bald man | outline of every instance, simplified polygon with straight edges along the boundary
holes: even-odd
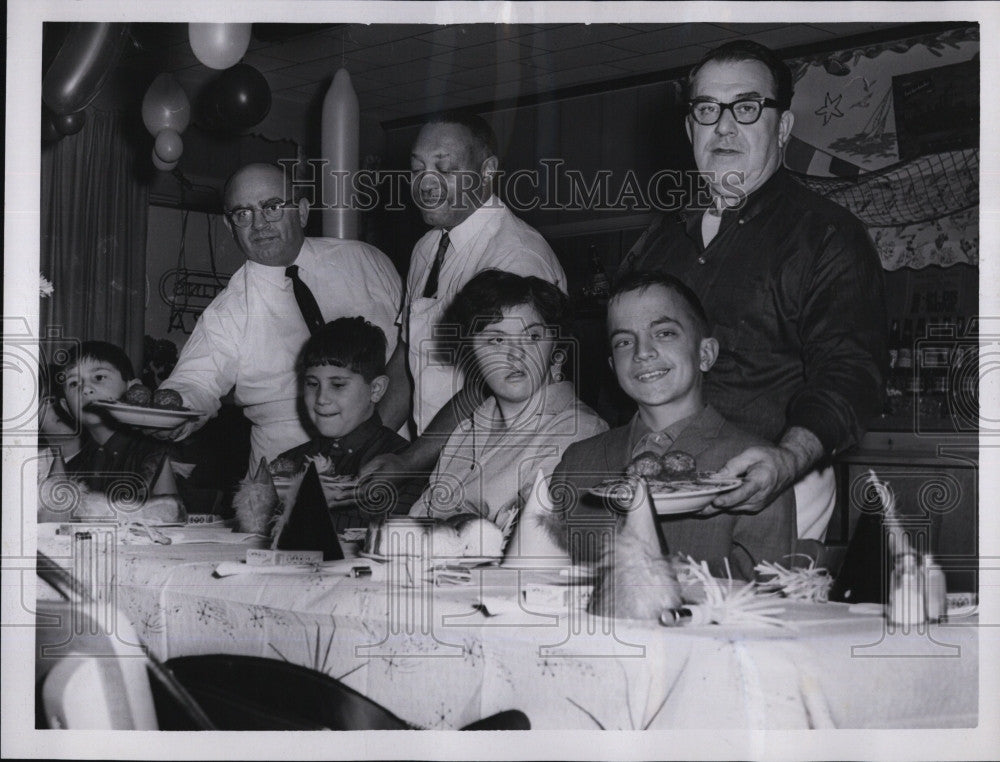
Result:
[[[361,316],[382,329],[387,338],[387,360],[394,353],[398,332],[394,324],[401,298],[401,281],[390,260],[379,250],[362,242],[303,236],[310,208],[306,199],[294,200],[282,168],[266,164],[250,164],[236,171],[226,183],[223,200],[225,223],[246,260],[200,317],[171,374],[161,387],[178,390],[186,405],[206,415],[167,434],[172,440],[186,437],[219,411],[221,398],[234,388],[234,397],[251,423],[251,465],[263,458],[269,459],[310,439],[297,414],[298,387],[295,368],[296,357],[311,332],[293,281],[294,276],[311,291],[324,322],[340,317]],[[410,398],[405,366],[397,363],[390,370],[390,387],[402,401]]]

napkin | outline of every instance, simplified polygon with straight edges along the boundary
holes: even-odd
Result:
[[[227,544],[244,544],[258,540],[262,542],[266,539],[261,536],[248,533],[233,532],[229,527],[189,526],[159,526],[153,523],[143,522],[132,522],[124,526],[125,531],[122,535],[122,543],[132,545],[175,544],[195,544],[204,543]]]
[[[372,581],[381,581],[385,579],[385,565],[375,564],[359,559],[342,559],[318,564],[288,565],[267,566],[263,565],[249,565],[242,561],[233,561],[222,562],[217,565],[213,576],[220,578],[229,576],[250,574],[261,575],[322,574],[332,576],[362,576]],[[368,570],[358,574],[358,570]]]

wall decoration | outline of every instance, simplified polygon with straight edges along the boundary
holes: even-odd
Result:
[[[899,161],[896,114],[893,107],[893,79],[944,65],[968,62],[979,54],[979,27],[971,25],[934,34],[868,47],[823,54],[789,61],[795,82],[795,94],[792,105],[796,118],[792,135],[810,146],[869,171],[885,168]],[[804,167],[792,167],[804,172]]]
[[[904,267],[918,269],[932,265],[947,266],[958,264],[979,265],[979,210],[977,206],[972,208],[928,222],[900,226],[868,228],[874,241],[884,268],[888,270],[897,270]]]
[[[979,94],[980,90],[979,61],[978,56],[969,61],[893,77],[893,99],[896,118],[900,158],[904,160],[925,154],[978,146],[980,122]]]
[[[785,165],[807,186],[847,208],[867,224],[885,269],[978,264],[979,244],[978,221],[979,185],[978,114],[979,26],[971,25],[929,35],[789,61],[795,82],[793,133],[785,153]]]

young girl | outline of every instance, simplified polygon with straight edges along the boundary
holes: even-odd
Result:
[[[469,367],[472,378],[481,378],[492,395],[458,426],[445,445],[428,486],[411,510],[409,515],[441,518],[474,512],[503,527],[515,516],[522,498],[526,496],[539,469],[549,476],[569,444],[607,430],[605,422],[576,398],[573,384],[563,378],[570,341],[567,330],[568,301],[556,286],[536,277],[526,277],[489,269],[474,276],[457,295],[445,314],[440,327],[458,338],[455,361]]]

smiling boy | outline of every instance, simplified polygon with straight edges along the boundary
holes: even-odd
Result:
[[[383,425],[375,406],[386,394],[389,384],[385,362],[386,339],[382,330],[361,317],[345,317],[329,322],[306,342],[300,354],[301,404],[315,438],[281,454],[271,464],[272,473],[297,473],[307,466],[307,458],[322,456],[329,460],[337,475],[355,476],[361,466],[377,455],[397,452],[407,445],[407,441]]]
[[[566,519],[570,526],[605,509],[587,496],[586,490],[605,478],[622,476],[630,460],[642,452],[685,452],[694,457],[699,471],[717,471],[734,455],[759,440],[732,425],[703,400],[703,376],[712,368],[718,353],[718,342],[708,334],[709,321],[698,299],[684,283],[671,276],[636,272],[617,282],[609,300],[607,326],[611,352],[610,363],[623,390],[637,403],[638,411],[629,424],[569,446],[553,476],[553,495],[579,494],[578,504],[569,507]],[[721,575],[727,558],[735,577],[752,578],[754,565],[764,560],[787,563],[795,542],[795,508],[791,490],[787,490],[756,513],[721,513],[712,507],[694,515],[661,519],[661,530],[672,553],[683,553],[708,562],[714,573]]]

